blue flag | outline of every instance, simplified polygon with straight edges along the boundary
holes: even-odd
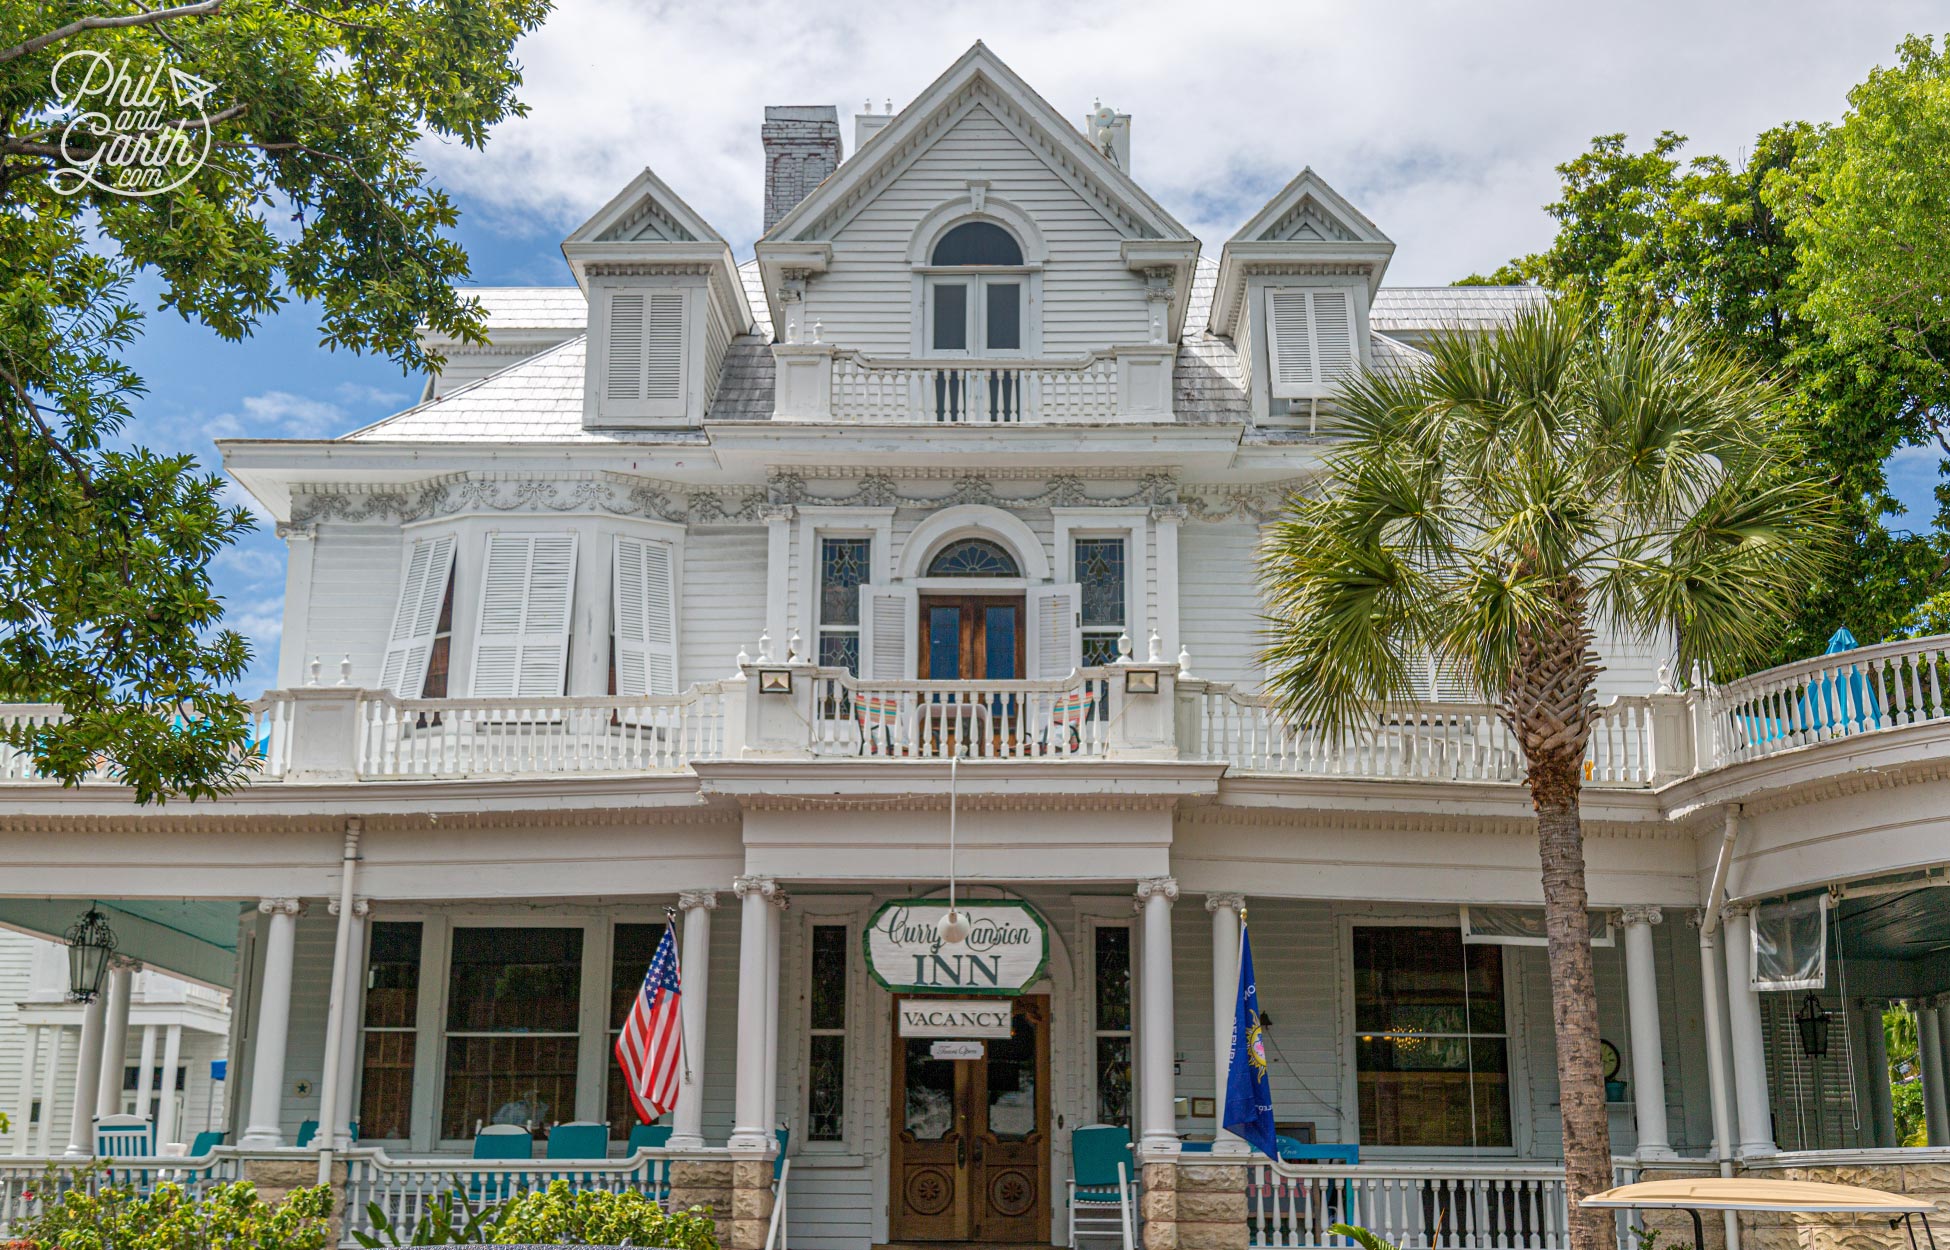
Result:
[[[1238,989],[1230,1048],[1223,1125],[1270,1159],[1279,1159],[1273,1106],[1249,936],[1242,914]]]

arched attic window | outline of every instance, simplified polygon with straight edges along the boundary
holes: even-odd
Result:
[[[1012,578],[1021,576],[1020,567],[1012,554],[998,543],[980,538],[965,538],[948,543],[931,560],[926,574],[931,577],[983,577]]]
[[[972,272],[935,272],[928,277],[927,342],[932,356],[1004,356],[1022,353],[1026,278],[1020,271],[1024,265],[1022,246],[1013,234],[991,220],[977,219],[956,224],[937,240],[930,254],[930,266],[937,270],[967,270]]]

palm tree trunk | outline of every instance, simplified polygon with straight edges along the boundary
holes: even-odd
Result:
[[[1613,1217],[1608,1211],[1581,1212],[1579,1199],[1612,1186],[1613,1179],[1593,963],[1590,942],[1579,795],[1581,759],[1562,753],[1530,764],[1529,783],[1537,818],[1556,1043],[1557,1071],[1570,1216],[1571,1250],[1614,1250]]]

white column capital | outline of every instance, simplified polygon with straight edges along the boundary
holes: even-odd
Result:
[[[1139,902],[1149,902],[1153,897],[1162,896],[1168,903],[1176,901],[1180,893],[1178,881],[1169,875],[1138,880],[1134,894]]]
[[[684,912],[700,909],[707,911],[715,910],[718,905],[718,893],[715,889],[683,890],[678,897],[678,909]]]
[[[1721,913],[1723,922],[1738,919],[1744,919],[1750,916],[1755,909],[1755,903],[1751,901],[1729,901],[1722,906]]]
[[[1656,925],[1661,923],[1663,918],[1662,907],[1655,905],[1629,905],[1620,909],[1621,922],[1627,926],[1636,925]]]
[[[752,893],[758,893],[768,898],[778,891],[778,885],[772,878],[760,875],[741,875],[734,878],[732,889],[735,895],[742,900]]]
[[[284,915],[296,917],[303,914],[306,909],[303,899],[284,897],[262,898],[258,905],[259,912],[268,915]]]
[[[1237,893],[1213,893],[1206,896],[1205,906],[1208,912],[1217,912],[1223,910],[1228,910],[1236,913],[1244,909],[1246,902],[1245,895]]]
[[[769,895],[769,901],[781,912],[789,910],[791,903],[791,896],[785,888],[775,884],[775,888]]]
[[[132,974],[144,970],[144,965],[142,961],[133,957],[120,954],[112,954],[109,959],[109,967],[111,971]]]
[[[372,913],[372,904],[369,899],[361,898],[356,898],[353,903],[352,913],[355,918],[362,919],[368,918]],[[340,913],[340,905],[338,899],[331,899],[328,903],[328,913],[336,918]]]

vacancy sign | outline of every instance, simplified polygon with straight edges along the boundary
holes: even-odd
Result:
[[[1006,996],[1019,994],[1042,976],[1048,956],[1048,934],[1044,920],[1023,901],[1002,899],[970,900],[958,904],[971,926],[964,942],[943,943],[936,929],[947,903],[939,898],[898,900],[882,905],[863,933],[865,957],[871,974],[882,987],[895,992],[923,992],[950,995]]]
[[[903,999],[899,1005],[899,1035],[904,1038],[930,1039],[1009,1038],[1012,1031],[1012,1005],[1006,1000],[911,999]]]

